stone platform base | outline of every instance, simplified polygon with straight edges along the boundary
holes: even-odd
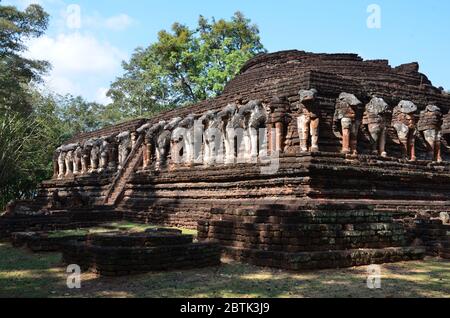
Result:
[[[210,243],[192,243],[193,237],[171,232],[158,232],[160,233],[132,234],[106,234],[93,235],[85,242],[74,241],[64,245],[63,250],[63,261],[67,264],[77,264],[84,270],[90,270],[102,276],[121,276],[139,274],[154,271],[162,271],[197,268],[220,265],[221,249],[218,245]]]
[[[240,261],[249,263],[258,266],[278,268],[288,270],[308,270],[319,269],[340,268],[397,262],[423,259],[425,255],[425,249],[420,247],[401,247],[397,248],[367,249],[336,250],[334,251],[308,252],[296,253],[270,252],[252,249],[225,248],[224,254],[228,257]]]
[[[41,252],[56,252],[61,250],[63,245],[71,241],[82,241],[86,239],[86,235],[79,235],[60,237],[49,237],[46,233],[30,232],[18,232],[11,235],[11,242],[14,247],[19,248],[25,247],[36,253]]]
[[[252,209],[214,209],[212,219],[199,221],[198,231],[199,241],[216,242],[224,247],[227,255],[237,260],[248,262],[257,265],[295,270],[345,267],[422,259],[425,254],[425,247],[411,247],[405,226],[392,218],[395,213],[376,211],[372,205],[358,204],[317,203],[298,206],[261,207]]]
[[[43,232],[59,230],[66,230],[80,228],[87,228],[96,226],[102,223],[117,221],[121,219],[121,215],[110,208],[105,208],[101,207],[98,209],[95,208],[83,210],[71,210],[51,211],[50,213],[37,215],[19,215],[5,216],[0,218],[0,239],[6,239],[10,237],[12,233],[19,232]]]

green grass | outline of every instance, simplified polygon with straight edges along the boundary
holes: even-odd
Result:
[[[81,236],[90,234],[110,232],[111,231],[141,232],[145,231],[146,229],[155,228],[161,226],[157,226],[142,224],[121,221],[117,222],[106,223],[93,228],[85,229],[62,230],[49,232],[48,235],[51,238],[59,238],[71,236]],[[192,235],[196,236],[198,231],[185,229],[181,229],[183,234]]]
[[[121,278],[100,278],[91,273],[83,273],[82,278],[82,288],[78,290],[69,290],[66,286],[66,278],[65,269],[61,266],[59,253],[33,254],[21,249],[15,249],[4,243],[0,243],[0,297],[239,297],[243,298],[264,297],[385,297],[450,297],[450,261],[431,258],[423,261],[382,265],[382,290],[371,290],[366,287],[366,267],[361,267],[346,269],[315,271],[298,273],[258,267],[227,261],[221,266],[211,268],[148,274]]]

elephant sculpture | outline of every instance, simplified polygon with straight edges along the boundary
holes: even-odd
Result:
[[[255,161],[259,155],[259,150],[263,150],[262,149],[263,141],[260,137],[260,129],[265,129],[267,120],[267,115],[263,107],[261,102],[257,100],[253,100],[249,102],[239,110],[239,114],[243,117],[242,121],[244,130],[243,140],[245,152],[244,155],[244,159],[249,162]]]
[[[99,166],[100,152],[100,147],[102,143],[102,140],[97,138],[98,139],[91,139],[89,142],[91,143],[90,162],[90,167],[89,172],[92,173],[97,172]]]
[[[56,176],[60,179],[64,177],[65,173],[65,158],[66,154],[62,149],[62,147],[59,147],[57,151],[59,153],[58,158],[58,176]]]
[[[320,119],[319,114],[319,104],[317,100],[317,93],[318,93],[316,89],[311,89],[309,90],[300,90],[299,93],[300,100],[299,101],[299,115],[297,119],[298,134],[300,139],[300,148],[301,152],[308,152],[309,150],[312,152],[319,152],[318,138],[319,140],[319,123]]]
[[[157,138],[157,143],[156,154],[157,160],[155,168],[158,170],[166,166],[169,154],[171,141],[172,137],[172,132],[178,125],[182,120],[182,118],[178,117],[173,119],[167,124],[163,128],[163,129]]]
[[[79,144],[78,144],[73,153],[74,158],[73,161],[73,173],[74,175],[78,175],[81,173],[82,169],[81,170],[82,155],[83,149],[82,151],[82,146]]]
[[[61,150],[59,146],[54,153],[53,156],[53,161],[52,159],[53,165],[53,178],[58,178],[60,168],[59,167],[59,159],[61,152]]]
[[[286,110],[289,105],[287,98],[284,96],[274,96],[271,101],[269,105],[269,114],[267,122],[268,145],[268,149],[271,154],[282,153],[284,150],[286,121],[287,117],[286,114]]]
[[[402,149],[403,156],[409,160],[414,161],[416,160],[415,146],[416,132],[416,123],[415,114],[417,111],[417,106],[412,102],[403,100],[395,107],[393,111],[392,124],[396,132],[401,145]]]
[[[234,164],[236,161],[237,146],[236,148],[237,141],[237,137],[238,129],[241,128],[241,122],[242,118],[239,114],[237,104],[229,104],[217,115],[221,122],[220,128],[224,139],[225,153],[225,164]]]
[[[204,165],[209,166],[213,165],[217,162],[218,158],[219,146],[220,148],[222,138],[221,133],[221,121],[219,117],[217,112],[209,111],[202,116],[201,116],[199,120],[203,126],[203,161]]]
[[[100,150],[99,167],[98,172],[101,173],[107,170],[108,166],[108,160],[109,154],[108,153],[109,143],[107,139],[107,137],[102,137],[102,142],[100,146]]]
[[[65,145],[61,147],[61,151],[65,154],[64,159],[65,172],[64,176],[69,177],[73,175],[74,169],[74,153],[77,148],[80,145],[76,144],[68,144],[70,145]]]
[[[131,134],[128,130],[117,135],[116,139],[118,143],[118,169],[121,170],[123,169],[126,161],[132,148],[132,141]]]
[[[386,142],[386,138],[388,122],[388,116],[391,112],[390,113],[389,105],[381,98],[373,97],[370,102],[366,105],[365,112],[363,118],[363,129],[367,134],[370,140],[372,147],[372,153],[386,158],[387,154],[385,148]]]
[[[156,124],[150,125],[145,135],[144,143],[145,145],[143,157],[143,168],[148,169],[153,161],[155,161],[156,157],[157,150],[157,140],[160,134],[163,130],[167,123],[166,121],[161,121]]]
[[[183,145],[183,150],[184,162],[188,165],[193,165],[195,160],[195,134],[194,127],[197,116],[192,113],[185,118],[178,124],[178,131],[174,132],[178,139],[181,137],[182,139],[181,141]],[[180,150],[178,148],[178,153]]]
[[[90,153],[92,149],[92,144],[89,143],[89,141],[85,141],[82,147],[81,158],[81,174],[87,174],[89,169],[90,157]]]
[[[428,105],[425,110],[420,113],[420,118],[417,125],[418,130],[425,142],[428,150],[430,153],[432,160],[438,162],[442,162],[441,149],[441,142],[442,134],[441,132],[443,119],[443,115],[439,107],[432,105]]]
[[[357,154],[357,141],[363,110],[361,109],[362,103],[355,95],[347,93],[341,93],[337,100],[333,122],[333,132],[337,137],[342,139],[342,153],[347,154]]]

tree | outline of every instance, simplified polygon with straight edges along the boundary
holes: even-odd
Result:
[[[25,192],[30,191],[28,182],[33,174],[38,170],[31,166],[36,157],[32,150],[33,146],[33,141],[37,136],[35,123],[22,118],[18,113],[4,113],[0,118],[0,207],[2,207],[11,199],[24,196]]]
[[[31,5],[24,11],[20,11],[16,8],[11,6],[4,6],[0,5],[0,112],[13,111],[25,115],[29,114],[32,108],[30,98],[29,84],[33,82],[39,82],[42,76],[49,67],[48,63],[44,61],[36,61],[22,57],[22,53],[27,49],[24,43],[32,37],[40,37],[45,31],[48,24],[48,14],[38,5]]]
[[[108,108],[119,110],[127,117],[133,117],[147,115],[188,103],[194,103],[220,94],[227,82],[235,76],[246,61],[257,54],[266,52],[260,41],[258,26],[254,25],[242,13],[238,12],[228,21],[222,19],[217,21],[213,17],[212,22],[200,15],[197,28],[193,30],[184,25],[177,23],[173,24],[171,31],[160,31],[158,35],[158,41],[145,49],[137,48],[129,62],[123,62],[124,74],[113,83],[108,94],[115,102]]]

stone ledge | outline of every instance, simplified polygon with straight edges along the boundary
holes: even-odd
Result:
[[[303,270],[324,269],[339,268],[387,263],[404,261],[419,260],[423,259],[425,255],[425,249],[421,247],[405,247],[377,249],[357,249],[334,251],[293,253],[273,252],[268,252],[251,249],[242,249],[229,247],[225,247],[224,250],[225,255],[239,261],[247,262],[257,266],[272,267],[290,270]]]

